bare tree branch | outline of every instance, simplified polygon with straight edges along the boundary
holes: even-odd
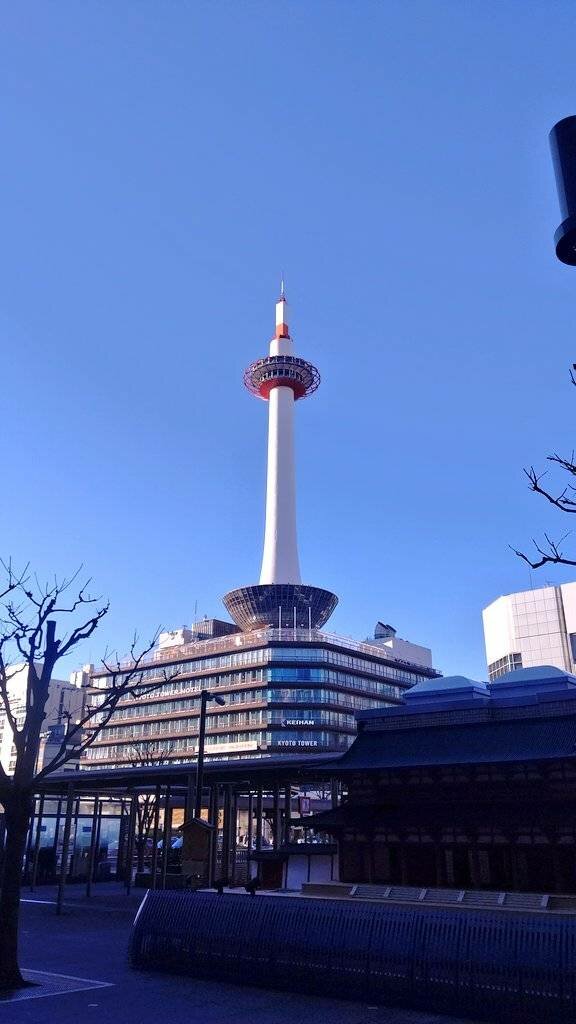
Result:
[[[545,533],[546,542],[548,546],[548,550],[546,550],[533,539],[532,542],[536,550],[541,556],[541,558],[533,561],[524,553],[516,549],[512,548],[515,554],[529,565],[531,568],[536,569],[548,564],[576,565],[576,561],[565,556],[560,549],[559,545],[563,543],[564,537],[559,541],[555,542]]]
[[[523,470],[529,481],[529,489],[540,495],[550,504],[561,512],[569,514],[576,514],[576,487],[570,482],[559,490],[548,489],[542,482],[547,472],[538,473],[532,465],[531,467]],[[557,565],[576,566],[576,560],[565,554],[561,547],[569,534],[565,534],[558,542],[554,540],[545,532],[545,545],[532,540],[537,555],[531,557],[521,550],[512,548],[515,554],[533,569],[538,569],[545,565]],[[574,449],[568,459],[555,452],[547,456],[547,460],[569,475],[571,481],[576,475],[576,454]],[[571,383],[576,387],[576,362],[570,371]]]
[[[117,668],[113,671],[108,688],[102,691],[95,688],[91,693],[104,693],[102,700],[90,706],[79,721],[73,724],[69,723],[69,728],[56,753],[37,775],[38,780],[58,770],[69,761],[77,758],[90,746],[112,718],[118,704],[123,698],[130,697],[136,699],[144,694],[148,695],[179,676],[180,668],[169,673],[165,668],[159,672],[159,678],[154,682],[144,683],[140,665],[155,644],[153,640],[134,660],[131,670],[120,670],[121,678],[119,682]],[[74,735],[80,736],[78,742],[73,740]]]

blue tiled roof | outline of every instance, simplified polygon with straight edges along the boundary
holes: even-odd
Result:
[[[520,762],[571,757],[576,759],[576,713],[568,717],[464,724],[405,729],[362,732],[339,762],[339,768],[357,769],[415,767],[456,764]]]
[[[390,719],[438,712],[461,711],[467,708],[477,708],[481,706],[504,707],[533,705],[559,700],[572,700],[576,703],[576,677],[551,666],[540,666],[536,668],[514,670],[489,684],[462,676],[441,677],[419,682],[404,694],[402,703],[394,706],[368,709],[357,711],[354,716],[360,722],[384,718]]]

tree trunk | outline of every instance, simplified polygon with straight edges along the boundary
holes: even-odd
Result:
[[[30,816],[30,800],[28,796],[21,795],[4,803],[5,814],[6,840],[3,871],[0,892],[0,990],[23,987],[27,984],[22,977],[18,962],[18,930],[22,868]]]

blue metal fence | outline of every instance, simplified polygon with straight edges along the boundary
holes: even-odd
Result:
[[[302,991],[504,1021],[545,1022],[576,1021],[576,915],[386,905],[340,900],[226,894],[157,892],[148,892],[135,922],[130,947],[130,961],[135,968],[165,970],[232,982]]]

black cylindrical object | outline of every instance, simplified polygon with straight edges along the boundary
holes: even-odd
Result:
[[[550,133],[550,142],[554,167],[562,221],[555,233],[556,254],[559,260],[570,265],[576,266],[576,116],[571,115],[558,122]]]

